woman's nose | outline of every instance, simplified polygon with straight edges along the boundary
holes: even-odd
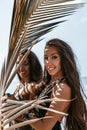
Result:
[[[46,64],[51,64],[52,62],[50,58],[49,57],[47,61],[46,59]]]
[[[24,69],[24,65],[21,65],[19,69],[19,70],[23,70]]]

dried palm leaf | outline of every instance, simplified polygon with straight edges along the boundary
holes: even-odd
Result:
[[[20,2],[16,0],[15,0],[14,5],[13,13],[12,24],[10,36],[9,43],[9,50],[7,64],[8,67],[9,60],[13,52],[18,40],[22,34],[25,29],[26,31],[26,25],[28,28],[27,32],[25,38],[25,39],[23,44],[27,47],[26,48],[30,46],[33,40],[40,37],[42,34],[43,32],[43,35],[50,31],[50,28],[54,27],[56,21],[56,24],[62,22],[62,19],[60,18],[63,18],[63,22],[65,20],[67,15],[73,14],[73,12],[77,9],[82,6],[82,3],[79,3],[78,0],[44,0],[26,0],[24,1],[20,0]],[[50,22],[49,24],[48,26],[48,22]],[[27,45],[25,44],[26,42],[27,44]]]
[[[41,109],[43,109],[49,111],[56,112],[54,113],[61,114],[66,116],[69,114],[65,113],[51,109],[45,107],[38,104],[40,104],[46,102],[54,101],[69,102],[74,100],[76,99],[70,100],[68,100],[56,98],[52,98],[50,99],[38,99],[30,101],[20,101],[22,102],[19,101],[7,100],[7,103],[10,103],[12,105],[13,104],[17,104],[17,106],[19,103],[19,107],[18,105],[17,108],[15,108],[15,105],[13,109],[12,107],[12,111],[10,113],[6,113],[8,114],[2,117],[4,118],[2,120],[3,124],[1,125],[5,126],[6,125],[11,121],[15,119],[21,115],[27,112],[32,109],[37,107]],[[4,108],[4,110],[2,110],[2,115],[3,115],[3,111],[7,111],[8,111],[8,107]]]
[[[65,21],[66,17],[67,16],[73,13],[78,8],[82,6],[82,3],[77,2],[77,0],[69,0],[71,1],[63,0],[53,0],[55,1],[47,0],[34,0],[36,1],[31,0],[27,0],[24,2],[23,2],[20,0],[22,2],[19,2],[16,0],[14,2],[13,16],[12,20],[12,24],[10,36],[9,45],[9,49],[8,53],[6,69],[4,69],[5,73],[1,72],[4,74],[2,79],[3,83],[3,86],[6,86],[2,88],[4,89],[3,95],[4,94],[6,90],[10,83],[8,80],[8,79],[10,76],[14,65],[18,55],[19,51],[30,47],[32,43],[33,42],[37,39],[41,38],[40,37],[48,32],[58,24]],[[13,32],[15,33],[17,30],[17,34],[14,34],[13,36]],[[9,82],[8,85],[6,85],[7,81]],[[15,75],[14,75],[12,79],[13,79]],[[62,17],[63,19],[63,20],[61,19]],[[15,24],[18,23],[17,25]],[[23,14],[24,12],[24,16]],[[15,40],[12,40],[13,39]]]
[[[32,46],[38,42],[42,36],[49,32],[55,27],[59,24],[66,21],[68,18],[67,16],[71,15],[79,8],[83,6],[83,3],[78,0],[23,0],[17,1],[19,0],[14,0],[13,16],[12,19],[10,35],[9,42],[9,47],[7,59],[4,63],[3,66],[1,73],[1,79],[0,86],[0,90],[2,90],[2,95],[4,95],[6,91],[17,72],[20,66],[23,62],[24,60],[30,52]],[[22,102],[16,101],[7,101],[7,103],[2,105],[3,110],[2,111],[2,120],[1,124],[3,125],[1,129],[6,130],[20,127],[21,126],[28,124],[33,121],[33,122],[40,119],[34,119],[17,124],[8,128],[3,127],[11,121],[11,120],[15,119],[22,114],[29,110],[38,106],[40,108],[45,109],[49,111],[58,112],[56,113],[65,114],[54,110],[46,108],[43,107],[38,104],[41,104],[43,102],[47,102],[47,100],[45,99],[37,99],[37,100],[27,103],[26,101]],[[28,51],[25,55],[20,62],[19,66],[14,70],[13,69],[19,53],[25,49],[28,48]],[[50,99],[50,101],[54,100],[55,99]],[[61,98],[60,101],[63,101]],[[10,115],[9,113],[10,111]]]
[[[35,122],[43,119],[47,119],[50,118],[51,120],[52,116],[45,116],[47,117],[33,119],[29,120],[19,123],[16,124],[9,127],[10,128],[6,128],[3,130],[12,130],[16,128],[24,126]]]

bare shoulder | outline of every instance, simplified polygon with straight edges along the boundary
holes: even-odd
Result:
[[[62,88],[63,93],[67,94],[71,94],[71,90],[70,86],[66,83],[64,83],[62,84],[63,90]]]
[[[60,83],[59,85],[55,87],[54,92],[55,97],[67,99],[71,99],[71,88],[70,87],[67,83],[63,82],[65,83]]]

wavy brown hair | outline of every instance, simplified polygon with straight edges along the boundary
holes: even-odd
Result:
[[[73,51],[72,50],[72,49],[67,43],[62,40],[58,39],[53,39],[47,42],[46,47],[48,46],[55,47],[57,49],[61,59],[61,63],[62,69],[63,74],[66,79],[67,84],[70,86],[71,90],[71,98],[73,98],[77,97],[72,103],[71,101],[71,105],[68,111],[69,115],[67,118],[66,122],[66,126],[68,129],[69,130],[86,130],[86,105],[81,92],[82,89],[83,94],[84,94],[83,90],[81,86],[79,74],[79,72],[76,65],[75,55]],[[46,69],[44,71],[44,79],[47,84],[48,84],[51,78],[51,77],[48,73]]]
[[[43,72],[41,64],[38,58],[34,52],[32,51],[30,51],[30,52],[27,58],[28,58],[29,67],[30,71],[29,82],[40,82],[41,81],[43,76]],[[23,55],[28,51],[26,49],[25,51],[20,54]],[[19,74],[17,73],[19,80],[21,80],[21,78]]]

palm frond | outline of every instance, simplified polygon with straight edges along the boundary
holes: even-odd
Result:
[[[52,20],[58,20],[57,21],[57,22],[61,22],[61,18],[63,18],[63,22],[66,18],[66,16],[73,14],[74,12],[75,11],[83,5],[83,4],[78,2],[78,0],[53,0],[55,1],[49,0],[25,0],[25,2],[21,0],[20,1],[15,0],[14,5],[13,15],[11,31],[10,35],[9,46],[9,50],[7,64],[8,67],[9,60],[17,43],[17,42],[24,30],[26,30],[26,26],[28,27],[24,42],[23,44],[27,45],[26,47],[30,46],[33,40],[40,37],[42,34],[38,33],[38,31],[43,32],[43,34],[43,35],[47,33],[46,30],[48,30],[51,26],[52,28]],[[47,26],[45,25],[48,25],[48,22],[50,22],[49,26]],[[37,37],[35,39],[35,37],[37,33]],[[56,23],[53,21],[53,25],[54,24]],[[46,27],[47,28],[43,27],[46,26]],[[43,30],[44,28],[46,29],[44,30]]]
[[[3,108],[3,110],[2,110],[2,116],[3,116],[3,119],[2,120],[3,123],[2,124],[4,126],[7,125],[11,121],[15,119],[21,115],[29,111],[29,110],[32,110],[32,109],[37,107],[41,109],[44,109],[44,110],[51,111],[57,113],[57,114],[61,114],[67,116],[68,114],[67,113],[63,113],[64,112],[56,111],[57,110],[50,109],[45,107],[38,104],[44,103],[44,102],[50,102],[50,101],[61,101],[61,102],[70,102],[71,100],[59,99],[59,98],[51,98],[51,99],[36,99],[36,100],[32,100],[32,101],[13,101],[13,100],[7,100],[7,102],[9,104],[8,106],[6,105],[6,106],[1,107]],[[8,113],[8,111],[10,107],[10,113]],[[7,114],[5,115],[6,112],[7,112]],[[4,109],[3,107],[5,107]],[[14,104],[16,104],[14,105]],[[5,112],[5,113],[4,112]]]
[[[64,21],[68,20],[68,16],[69,16],[76,12],[77,10],[78,9],[83,6],[83,2],[82,2],[79,0],[23,0],[17,1],[19,0],[14,0],[13,14],[12,19],[10,35],[9,40],[9,44],[8,55],[6,61],[4,62],[3,67],[1,72],[1,76],[0,89],[2,91],[2,95],[4,95],[6,91],[13,79],[24,60],[30,52],[30,51],[34,44],[35,44],[40,41],[41,36],[45,35],[46,34],[61,23],[66,22]],[[32,121],[36,121],[40,119],[34,119],[17,124],[14,125],[8,128],[3,127],[8,124],[11,121],[27,111],[28,111],[38,106],[39,108],[58,113],[63,114],[65,114],[48,108],[46,108],[39,105],[43,102],[47,102],[47,100],[42,98],[41,100],[37,99],[27,103],[26,101],[22,102],[11,100],[13,101],[7,101],[7,103],[6,104],[2,104],[2,108],[1,112],[2,118],[2,129],[5,130],[16,128],[31,123]],[[28,50],[24,56],[21,60],[18,67],[14,70],[13,69],[19,53],[25,49],[28,48]],[[51,99],[48,101],[57,100],[59,100],[58,99]],[[59,101],[65,101],[67,100],[61,99],[60,98]]]
[[[46,116],[48,117],[38,118],[37,118],[25,121],[21,123],[18,123],[9,127],[10,128],[6,128],[3,130],[10,130],[21,127],[27,125],[31,124],[32,123],[36,122],[42,119],[46,119],[50,118],[51,120],[52,116]]]
[[[34,109],[32,108],[37,108],[42,109],[53,112],[57,114],[61,114],[67,116],[69,115],[66,113],[62,113],[64,112],[57,111],[53,109],[50,109],[46,107],[39,105],[39,104],[47,102],[55,101],[68,102],[75,100],[76,99],[71,100],[67,100],[58,98],[44,99],[43,100],[44,96],[43,98],[29,101],[17,101],[9,100],[5,101],[8,103],[2,104],[5,106],[2,106],[3,110],[2,108],[2,113],[3,119],[2,120],[3,124],[1,125],[5,126],[6,125],[11,121],[15,119],[21,115],[29,111],[30,110]],[[8,111],[10,108],[10,113],[8,113]],[[5,114],[6,112],[6,116]]]
[[[34,42],[36,40],[38,41],[40,37],[52,30],[55,27],[59,24],[65,21],[67,16],[71,14],[73,14],[74,11],[83,5],[83,3],[77,3],[77,0],[67,1],[67,0],[62,1],[58,0],[50,1],[52,0],[37,0],[33,2],[34,1],[28,0],[25,3],[25,5],[21,0],[21,3],[15,0],[14,5],[13,15],[12,24],[13,28],[11,27],[10,39],[9,48],[6,66],[6,70],[5,75],[3,79],[3,86],[6,86],[4,90],[4,92],[5,92],[10,83],[8,80],[8,85],[6,85],[8,78],[10,75],[14,65],[17,58],[18,54],[20,51],[30,47],[33,41]],[[13,38],[12,36],[13,32],[16,32],[17,29],[17,34],[14,34]],[[20,21],[20,24],[15,25],[16,21],[19,23]],[[12,42],[12,39],[16,39],[14,40]],[[23,13],[25,14],[23,17]],[[16,4],[17,4],[19,5],[17,6]],[[20,14],[18,12],[19,10]],[[13,78],[15,76],[14,74]],[[15,8],[17,7],[17,9]],[[21,19],[22,17],[22,21]],[[26,5],[28,6],[25,6]],[[18,17],[19,16],[21,17]]]

